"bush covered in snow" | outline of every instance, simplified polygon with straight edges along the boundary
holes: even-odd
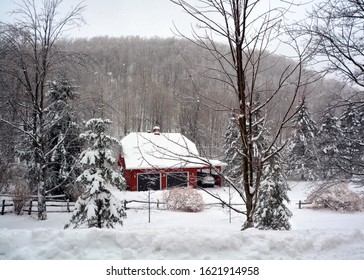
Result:
[[[191,212],[199,212],[204,210],[205,205],[202,196],[196,190],[191,187],[179,187],[177,188],[173,188],[164,192],[163,195],[163,200],[165,203],[168,210],[178,211]]]
[[[311,192],[308,196],[307,199],[308,202],[312,203],[312,207],[317,209],[328,208],[336,211],[345,212],[362,211],[363,197],[353,191],[349,189],[348,185],[343,183],[339,183],[333,185],[331,184],[320,187]]]

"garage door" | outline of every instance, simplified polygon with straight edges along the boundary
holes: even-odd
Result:
[[[188,173],[186,172],[175,172],[171,173],[168,173],[167,176],[167,187],[187,187],[188,185]]]
[[[160,190],[161,188],[161,184],[160,173],[154,173],[150,174],[138,174],[138,191],[146,191],[150,189],[153,190]]]

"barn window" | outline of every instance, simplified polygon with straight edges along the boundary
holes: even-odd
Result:
[[[144,173],[142,174],[138,174],[138,191],[146,191],[150,189],[151,190],[160,190],[161,188],[161,184],[160,173],[153,173],[147,174],[149,173]]]
[[[188,185],[188,173],[186,172],[173,172],[167,174],[167,187],[187,187]]]

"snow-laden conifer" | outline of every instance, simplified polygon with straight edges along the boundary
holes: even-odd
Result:
[[[318,131],[317,141],[318,153],[318,161],[319,163],[317,167],[319,172],[319,176],[323,179],[331,179],[337,176],[340,170],[338,166],[339,149],[338,146],[342,138],[342,134],[340,128],[338,124],[338,120],[331,112],[327,112],[324,116],[320,121]]]
[[[64,78],[49,82],[49,93],[48,91],[49,106],[45,109],[46,117],[46,157],[47,165],[46,188],[48,193],[55,194],[64,194],[69,195],[67,187],[75,182],[80,173],[80,168],[79,157],[82,147],[82,142],[79,136],[81,128],[75,111],[70,104],[74,100],[78,98],[77,88],[68,80]]]
[[[305,180],[314,180],[317,176],[316,172],[317,170],[317,152],[315,143],[315,139],[317,135],[317,129],[316,125],[307,107],[304,102],[298,112],[292,120],[294,129],[292,137],[289,140],[287,146],[287,159],[288,170],[290,177]]]
[[[286,203],[290,201],[287,194],[289,187],[280,165],[279,158],[279,154],[276,154],[264,168],[260,185],[258,192],[257,202],[254,214],[254,223],[256,228],[266,230],[272,229],[275,230],[289,230],[291,227],[289,219],[292,215],[291,211],[287,208]]]
[[[254,188],[252,187],[249,194],[254,202],[251,206],[253,211],[243,226],[243,229],[251,227],[249,223],[260,229],[291,229],[288,221],[291,214],[284,202],[288,201],[287,193],[288,185],[281,169],[281,161],[275,160],[280,157],[278,149],[271,145],[273,139],[265,122],[265,116],[262,115],[260,110],[256,110],[252,117],[254,124],[251,132],[252,136],[248,144],[251,152],[250,156],[253,163],[253,175],[251,178],[254,182]],[[241,139],[236,125],[237,117],[231,118],[225,136],[225,156],[224,161],[228,163],[225,172],[229,181],[238,192],[244,183],[243,170],[243,157]]]
[[[241,138],[239,134],[239,131],[236,117],[230,117],[227,129],[224,135],[225,140],[224,149],[224,154],[223,161],[228,165],[224,169],[224,173],[231,182],[231,183],[238,184],[242,179],[242,165],[241,142]]]
[[[350,103],[346,108],[343,114],[340,119],[340,127],[343,135],[341,139],[339,144],[340,160],[340,166],[343,171],[347,174],[352,175],[359,175],[363,176],[364,172],[364,155],[363,157],[364,149],[364,110],[364,106],[356,106]]]
[[[253,179],[258,181],[256,192],[256,202],[253,215],[254,227],[264,230],[290,230],[289,218],[293,215],[286,206],[285,203],[289,201],[287,194],[288,189],[288,184],[281,167],[282,162],[279,151],[274,144],[271,148],[269,143],[272,143],[272,137],[264,121],[264,118],[259,110],[255,112],[255,125],[253,130],[252,147],[252,159],[255,163],[256,173]],[[270,149],[269,153],[266,152]]]
[[[124,179],[119,172],[115,171],[116,162],[111,150],[112,146],[119,143],[116,139],[106,134],[107,128],[112,121],[95,118],[88,121],[86,124],[87,131],[79,136],[89,143],[88,148],[81,153],[81,163],[84,168],[83,173],[79,176],[77,180],[84,185],[86,190],[79,198],[76,203],[72,218],[66,227],[79,228],[88,228],[92,227],[103,228],[113,228],[116,224],[123,225],[123,220],[126,216],[125,210],[121,201],[116,198],[107,188],[108,184],[121,188],[125,185]]]

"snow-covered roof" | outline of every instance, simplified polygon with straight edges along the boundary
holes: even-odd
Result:
[[[178,168],[200,168],[210,166],[220,166],[224,164],[217,160],[210,160],[200,157],[196,146],[191,140],[179,133],[162,133],[158,134],[150,133],[130,133],[121,140],[122,149],[125,162],[125,169],[147,169]]]

